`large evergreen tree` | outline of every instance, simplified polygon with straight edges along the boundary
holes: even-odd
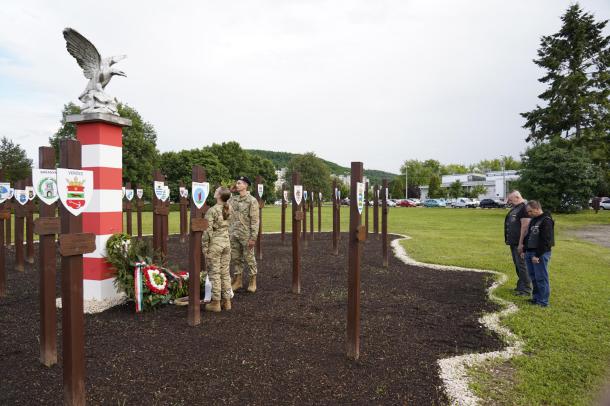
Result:
[[[288,162],[286,174],[286,181],[291,186],[292,175],[295,171],[300,173],[301,177],[301,182],[305,190],[316,192],[322,192],[325,199],[331,198],[331,174],[329,169],[325,162],[316,156],[313,152],[309,152],[302,155],[296,155]],[[342,197],[349,197],[345,194],[345,190],[342,190]]]
[[[25,150],[6,137],[2,137],[0,140],[0,167],[6,180],[12,183],[18,180],[24,179],[31,174],[32,160],[28,158]]]

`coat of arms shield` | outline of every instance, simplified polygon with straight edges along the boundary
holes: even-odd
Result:
[[[285,202],[288,203],[288,190],[284,190],[283,193],[283,197]]]
[[[364,205],[364,197],[365,199],[364,192],[364,183],[360,182],[357,182],[356,189],[357,206],[359,214],[362,214],[363,209]]]
[[[29,201],[26,190],[22,189],[16,189],[15,188],[14,193],[15,198],[19,204],[24,205]]]
[[[25,188],[27,196],[29,201],[31,201],[36,197],[36,193],[34,187],[35,186],[26,186]]]
[[[301,185],[294,185],[294,198],[297,205],[300,205],[303,197],[303,186]]]
[[[129,202],[130,201],[133,199],[134,195],[134,190],[132,189],[126,189],[125,192],[125,196]]]
[[[264,185],[262,184],[258,184],[258,190],[257,190],[259,198],[262,198],[264,189]]]
[[[198,209],[202,208],[206,200],[209,193],[209,183],[207,182],[199,183],[201,182],[192,182],[192,195],[193,201],[195,205]]]
[[[11,190],[10,185],[10,183],[6,182],[0,182],[0,203],[2,203],[7,200],[10,199]]]
[[[154,192],[157,199],[162,200],[162,198],[164,194],[164,182],[160,181],[154,181],[153,188],[154,186]]]
[[[34,188],[39,199],[45,204],[50,205],[56,202],[59,198],[57,184],[57,174],[55,169],[41,169],[33,168],[32,172]]]
[[[93,171],[75,169],[57,168],[57,183],[59,198],[66,209],[75,216],[80,215],[86,208],[90,202],[93,194]]]
[[[136,195],[138,199],[142,199],[143,195],[143,189],[136,189]]]

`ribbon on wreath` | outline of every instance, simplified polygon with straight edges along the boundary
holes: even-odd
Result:
[[[142,269],[147,266],[146,262],[136,262],[134,266],[135,266],[134,275],[134,296],[136,307],[136,313],[142,312],[143,294],[143,280]]]

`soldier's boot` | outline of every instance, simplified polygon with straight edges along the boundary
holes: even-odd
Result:
[[[233,291],[235,291],[242,288],[243,287],[242,274],[239,274],[235,275],[231,285]]]
[[[222,309],[225,310],[231,310],[232,306],[231,305],[231,300],[227,298],[226,298],[222,300],[221,305]]]
[[[211,302],[205,305],[205,309],[206,311],[215,312],[221,312],[221,307],[220,300],[212,300]]]
[[[257,288],[256,283],[256,275],[251,275],[249,279],[249,282],[247,290],[248,292],[255,293]]]

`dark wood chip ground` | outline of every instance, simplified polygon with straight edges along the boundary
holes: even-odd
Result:
[[[434,405],[447,403],[438,374],[437,359],[452,355],[501,349],[501,341],[476,321],[483,312],[495,310],[495,305],[487,301],[485,290],[491,283],[490,277],[479,273],[438,271],[408,266],[391,256],[388,269],[381,268],[381,242],[370,236],[363,253],[361,357],[356,363],[345,358],[345,336],[347,287],[347,238],[343,237],[339,257],[333,256],[329,234],[321,234],[303,250],[302,295],[291,294],[291,257],[290,236],[281,244],[279,235],[264,235],[263,259],[259,266],[258,293],[238,292],[233,302],[233,310],[216,314],[203,313],[201,326],[193,328],[186,324],[186,307],[166,306],[155,312],[135,315],[132,302],[95,315],[86,315],[86,387],[88,403],[104,405],[158,405],[232,404],[239,405],[312,404],[385,404]],[[61,347],[58,365],[48,369],[39,363],[38,270],[27,266],[24,274],[13,271],[13,252],[9,251],[7,264],[9,296],[0,300],[0,405],[62,404]],[[187,245],[172,237],[170,242],[171,262],[187,265]],[[58,333],[61,334],[61,314],[58,310]]]

